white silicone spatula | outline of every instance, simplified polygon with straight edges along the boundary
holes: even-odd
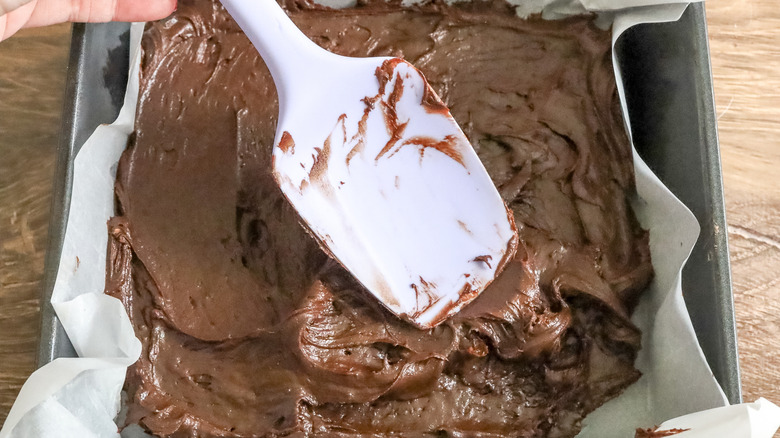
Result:
[[[261,54],[272,75],[279,95],[279,117],[273,154],[273,171],[279,186],[322,246],[390,310],[422,328],[434,327],[475,298],[493,280],[516,250],[517,236],[512,217],[472,147],[446,108],[417,69],[399,58],[351,58],[332,54],[313,43],[295,26],[275,0],[222,0],[223,4]]]

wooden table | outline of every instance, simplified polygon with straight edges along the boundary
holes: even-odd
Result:
[[[751,402],[760,395],[780,404],[780,169],[780,147],[775,145],[780,139],[780,14],[775,0],[708,0],[707,7],[726,196],[744,397]],[[42,29],[24,31],[0,45],[0,424],[4,421],[7,412],[25,379],[34,370],[38,332],[38,304],[46,243],[50,199],[69,40],[69,25],[61,25]]]

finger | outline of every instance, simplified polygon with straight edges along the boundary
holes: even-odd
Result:
[[[154,20],[166,17],[175,10],[176,0],[71,0],[71,13],[68,21],[77,22],[135,21],[143,21]]]
[[[31,1],[32,0],[0,0],[0,16],[10,12]]]
[[[147,21],[160,19],[170,15],[175,9],[177,0],[38,0],[37,5],[32,12],[25,27],[42,26],[66,21],[79,22],[137,21]]]
[[[36,6],[35,0],[34,0],[0,16],[0,41],[1,41],[9,37],[26,25]]]
[[[129,21],[133,22],[140,21],[148,21],[161,19],[166,17],[173,13],[176,8],[177,0],[117,0],[112,21]],[[101,0],[91,0],[94,2]]]

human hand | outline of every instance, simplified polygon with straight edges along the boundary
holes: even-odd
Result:
[[[74,22],[142,21],[154,20],[166,17],[176,9],[176,0],[0,0],[0,41],[9,37],[22,28],[42,26],[69,21]]]

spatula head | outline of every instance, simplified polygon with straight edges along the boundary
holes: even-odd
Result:
[[[302,113],[281,113],[274,156],[274,174],[284,193],[300,214],[305,224],[327,252],[345,267],[392,312],[420,327],[427,328],[437,325],[472,300],[492,282],[517,249],[517,234],[512,217],[471,145],[445,106],[415,67],[399,58],[374,59],[374,64],[350,69],[357,77],[351,85],[345,72],[346,89],[358,88],[372,67],[371,82],[351,97],[338,92],[325,101],[342,112],[326,108],[307,117],[330,115],[330,120],[301,123]]]

